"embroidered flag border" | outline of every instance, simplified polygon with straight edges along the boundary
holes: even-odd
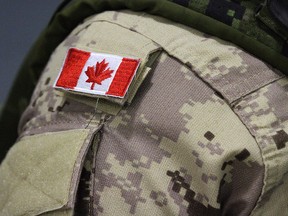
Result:
[[[140,59],[120,56],[116,55],[86,51],[76,48],[70,48],[68,51],[62,67],[53,86],[54,88],[75,93],[89,95],[114,97],[119,98],[124,98],[140,65]]]

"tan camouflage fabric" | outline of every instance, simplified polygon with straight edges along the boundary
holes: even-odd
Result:
[[[53,53],[32,96],[31,102],[22,117],[19,127],[19,138],[0,167],[0,215],[153,215],[240,216],[253,215],[257,216],[288,215],[288,180],[286,174],[288,170],[287,158],[288,144],[288,79],[271,67],[232,44],[162,18],[146,14],[127,11],[109,11],[89,18],[75,29],[70,35]],[[138,57],[143,59],[142,64],[125,100],[120,102],[113,99],[97,99],[55,91],[52,87],[70,46],[90,51],[101,52]]]

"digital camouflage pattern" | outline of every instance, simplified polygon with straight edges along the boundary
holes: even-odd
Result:
[[[147,78],[135,100],[127,109],[121,111],[118,116],[107,121],[107,127],[104,128],[95,163],[95,187],[92,198],[94,214],[114,215],[118,214],[123,215],[131,214],[142,215],[220,215],[220,207],[229,214],[236,210],[230,204],[228,200],[232,200],[237,203],[243,197],[251,197],[247,205],[242,207],[241,211],[247,213],[251,211],[261,193],[264,170],[258,146],[254,139],[225,102],[189,70],[176,60],[163,54],[154,70],[153,76]],[[247,185],[253,182],[259,186],[247,191]],[[122,196],[122,198],[111,201],[111,197]],[[218,122],[218,128],[214,127],[213,122]],[[190,79],[184,76],[190,73]],[[245,172],[248,176],[242,176]],[[175,74],[178,74],[175,81]]]
[[[243,98],[242,100],[235,103],[235,110],[241,119],[247,126],[250,132],[256,139],[261,149],[264,160],[265,168],[265,173],[266,179],[263,191],[268,191],[262,197],[259,206],[255,210],[255,215],[268,215],[275,214],[284,215],[288,213],[288,208],[285,200],[287,199],[285,191],[287,191],[287,154],[287,148],[288,136],[287,132],[288,119],[287,115],[288,99],[288,78],[284,78],[276,82],[274,82]]]
[[[284,76],[261,61],[229,43],[171,21],[144,13],[136,13],[127,11],[117,12],[110,11],[91,17],[78,27],[60,44],[51,57],[37,85],[30,104],[22,117],[19,128],[20,138],[11,151],[16,151],[20,143],[38,136],[49,141],[48,135],[65,134],[75,130],[85,130],[88,134],[82,141],[78,156],[73,158],[75,167],[66,174],[71,177],[69,190],[62,193],[69,198],[63,200],[62,206],[55,207],[44,199],[30,206],[24,208],[12,202],[4,194],[14,181],[0,181],[0,212],[4,215],[26,215],[46,213],[42,215],[201,215],[284,215],[288,212],[286,201],[288,197],[283,191],[287,191],[287,161],[286,156],[288,137],[286,106],[287,108],[288,82]],[[141,55],[144,60],[161,48],[162,52],[153,65],[142,65],[141,73],[147,72],[145,76],[138,76],[133,84],[142,83],[133,100],[118,109],[112,109],[113,100],[108,103],[95,99],[70,95],[53,90],[52,85],[70,47],[78,47],[95,51],[100,50],[117,54],[121,52],[133,56]],[[0,167],[0,175],[5,175],[13,165],[13,155],[9,154]],[[37,189],[41,191],[58,186],[52,181]],[[18,186],[14,191],[9,191],[13,198],[20,190]],[[130,37],[116,37],[119,32]],[[51,190],[50,197],[56,195],[56,191]],[[21,203],[22,196],[16,199]],[[38,195],[30,193],[31,198]],[[42,167],[42,173],[48,168]],[[70,156],[63,152],[63,157]],[[58,180],[59,172],[54,177]],[[9,167],[6,172],[3,167]],[[130,49],[134,46],[140,48]]]
[[[269,11],[266,5],[269,1],[255,0],[235,0],[237,1],[229,0],[219,0],[215,1],[211,0],[170,0],[176,3],[198,12],[204,14],[225,24],[228,25],[250,37],[251,37],[272,48],[279,51],[284,55],[288,56],[288,53],[286,53],[287,46],[288,30],[284,28],[281,28],[281,24],[277,22],[277,18],[276,20]],[[273,31],[277,36],[268,33],[266,32]],[[279,38],[283,40],[283,41],[279,43]]]
[[[31,95],[40,76],[52,53],[61,42],[81,23],[88,17],[106,11],[121,10],[126,9],[160,16],[196,29],[210,35],[216,36],[227,41],[230,41],[278,69],[287,74],[288,63],[287,26],[286,24],[288,4],[284,1],[273,0],[269,1],[259,0],[221,0],[217,1],[203,0],[156,0],[158,1],[144,0],[131,1],[123,0],[65,0],[56,12],[53,17],[32,48],[22,65],[12,87],[6,102],[3,107],[0,117],[1,134],[0,138],[0,142],[3,143],[0,147],[0,160],[2,161],[6,153],[15,141],[18,135],[16,129],[21,115],[30,102]],[[109,111],[113,113],[117,112],[121,108],[110,105]],[[255,73],[255,77],[261,78],[263,76]],[[275,5],[279,13],[275,12]],[[160,35],[162,39],[167,35]],[[43,49],[43,53],[38,51]]]

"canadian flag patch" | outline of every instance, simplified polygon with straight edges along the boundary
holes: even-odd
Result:
[[[87,94],[109,96],[121,98],[123,99],[135,75],[140,63],[140,59],[127,58],[115,55],[89,52],[74,48],[70,48],[68,52],[63,66],[54,85],[55,88]]]

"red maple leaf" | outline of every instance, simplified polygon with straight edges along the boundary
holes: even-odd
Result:
[[[114,70],[110,70],[110,68],[107,68],[107,67],[109,63],[106,63],[104,58],[100,63],[98,62],[97,61],[96,66],[88,66],[87,70],[85,72],[88,77],[89,78],[85,81],[87,82],[91,82],[92,83],[91,88],[91,90],[93,90],[96,82],[98,85],[102,85],[102,81],[111,77],[111,73],[112,74]]]

